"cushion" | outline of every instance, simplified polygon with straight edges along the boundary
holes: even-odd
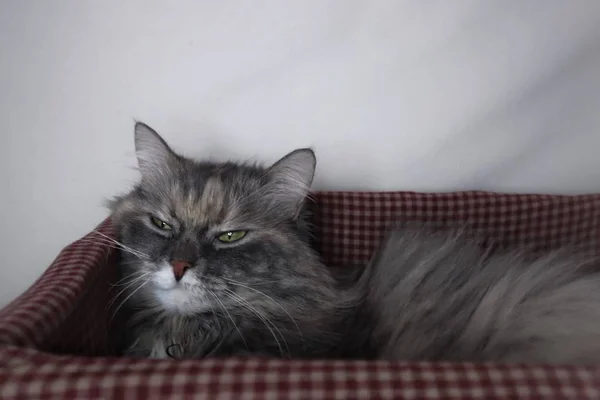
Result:
[[[600,367],[450,363],[317,360],[311,361],[292,361],[252,358],[189,360],[139,360],[116,356],[113,334],[123,324],[113,316],[115,306],[110,303],[119,288],[113,285],[118,252],[97,240],[99,235],[115,236],[109,218],[92,232],[63,249],[47,270],[29,289],[0,312],[0,399],[55,398],[193,398],[407,398],[416,399],[547,398],[600,399]],[[574,244],[593,255],[600,255],[600,195],[559,196],[554,195],[505,194],[482,192],[434,193],[389,192],[317,192],[309,206],[314,227],[314,245],[328,267],[365,266],[388,227],[395,221],[437,224],[441,226],[466,225],[498,247],[526,246],[534,251],[544,252],[563,245]]]

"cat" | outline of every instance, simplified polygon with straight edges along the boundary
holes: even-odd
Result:
[[[316,358],[586,364],[600,362],[600,277],[595,262],[568,252],[558,252],[532,259],[520,251],[490,253],[460,230],[436,232],[416,227],[392,229],[367,267],[344,277],[343,285],[310,246],[306,207],[317,161],[311,148],[295,150],[268,167],[230,162],[220,163],[195,161],[179,155],[150,127],[138,121],[135,126],[135,147],[142,181],[130,192],[111,201],[111,216],[123,252],[118,268],[125,300],[121,309],[126,317],[124,354],[135,357],[186,358],[249,356],[311,359]]]

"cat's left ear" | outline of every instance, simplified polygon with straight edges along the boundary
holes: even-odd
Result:
[[[306,148],[296,150],[283,157],[268,169],[269,183],[269,195],[273,197],[279,209],[293,218],[295,218],[300,210],[303,202],[309,193],[316,167],[316,156],[312,149]]]
[[[150,179],[164,174],[178,158],[161,136],[157,132],[147,125],[141,122],[136,122],[135,127],[135,144],[136,156],[138,160],[138,165],[143,179]]]

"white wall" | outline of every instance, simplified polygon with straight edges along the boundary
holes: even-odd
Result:
[[[461,189],[567,193],[600,191],[600,0],[312,1],[179,1],[4,0],[0,2],[0,40],[1,224],[0,305],[21,292],[45,269],[62,246],[86,233],[106,215],[102,199],[127,188],[136,178],[132,138],[133,117],[153,125],[177,149],[194,156],[260,158],[271,161],[297,146],[315,145],[320,159],[316,187],[334,189],[456,190]]]

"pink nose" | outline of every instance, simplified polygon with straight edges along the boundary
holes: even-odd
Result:
[[[171,263],[173,271],[176,281],[180,281],[187,270],[188,269],[192,267],[191,263],[187,261],[183,260],[173,260],[169,263]]]

